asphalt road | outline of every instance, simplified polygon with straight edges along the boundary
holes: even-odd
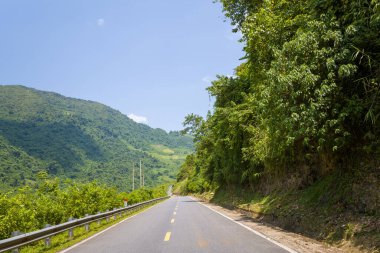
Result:
[[[153,207],[86,241],[77,245],[70,249],[63,252],[72,253],[101,253],[105,252],[116,253],[126,252],[139,253],[153,253],[157,252],[168,253],[196,253],[200,252],[219,253],[286,253],[288,251],[261,237],[249,230],[215,212],[195,201],[189,197],[173,197]]]

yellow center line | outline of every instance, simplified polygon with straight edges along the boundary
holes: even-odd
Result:
[[[174,223],[174,219],[171,219],[171,223]]]
[[[170,240],[171,232],[167,232],[165,236],[164,241],[169,241]]]

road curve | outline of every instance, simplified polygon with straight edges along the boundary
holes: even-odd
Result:
[[[285,249],[257,235],[251,231],[209,209],[189,197],[173,197],[123,222],[109,230],[96,236],[91,239],[73,246],[67,250],[62,252],[69,253],[120,253],[125,252],[140,253],[204,253],[285,253],[290,252]]]

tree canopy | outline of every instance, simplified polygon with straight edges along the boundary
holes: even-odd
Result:
[[[245,53],[244,62],[236,68],[234,77],[219,76],[207,90],[215,97],[214,111],[204,119],[191,115],[185,119],[185,130],[195,131],[196,151],[192,159],[187,159],[178,179],[188,174],[191,181],[200,181],[201,189],[216,185],[228,185],[239,184],[253,186],[261,177],[271,178],[281,175],[294,174],[298,181],[297,185],[308,185],[331,170],[338,169],[355,169],[358,161],[377,160],[379,155],[380,75],[380,2],[376,0],[357,1],[335,0],[313,0],[309,1],[287,0],[272,1],[256,0],[219,0],[223,5],[225,14],[234,27],[234,31],[241,33]]]

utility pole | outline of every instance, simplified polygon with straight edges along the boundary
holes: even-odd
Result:
[[[133,167],[132,180],[132,190],[135,190],[134,177],[135,169],[134,165],[135,165],[133,162]]]
[[[144,184],[142,184],[144,188],[145,182],[145,175],[143,169],[142,171],[143,171],[142,173],[143,177],[142,175],[143,183]]]
[[[140,178],[139,176],[140,182],[140,189],[142,186],[142,175],[141,162],[141,158],[140,161]]]

